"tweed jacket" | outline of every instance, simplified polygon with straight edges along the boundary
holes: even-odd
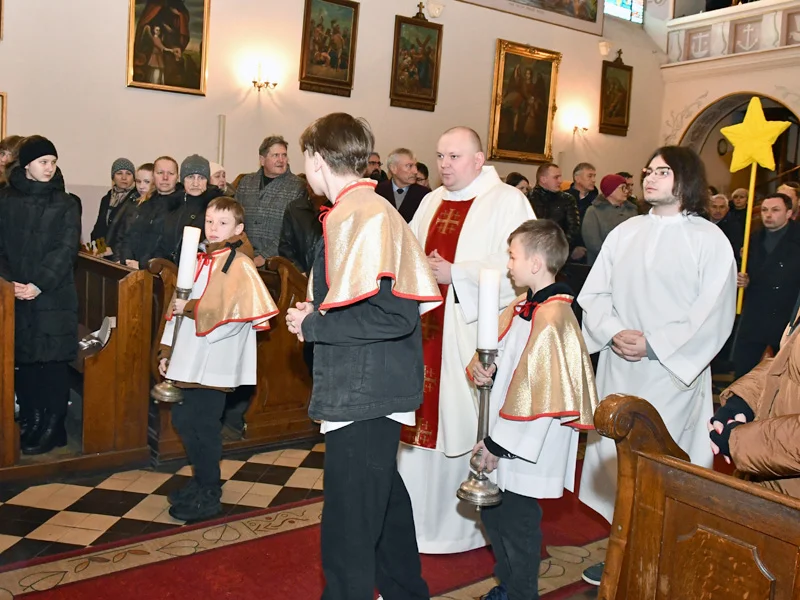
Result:
[[[287,168],[286,172],[272,180],[267,186],[262,186],[262,170],[243,176],[237,189],[235,198],[244,208],[245,231],[254,248],[255,254],[267,258],[278,255],[278,249],[285,210],[289,203],[300,198],[307,197],[307,191],[305,183]]]

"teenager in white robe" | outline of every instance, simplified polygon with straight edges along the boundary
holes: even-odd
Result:
[[[713,413],[712,381],[709,364],[725,343],[732,329],[735,313],[736,287],[736,264],[730,244],[719,228],[696,213],[706,194],[705,172],[699,158],[692,150],[669,146],[658,150],[645,170],[644,197],[653,206],[650,213],[629,219],[610,232],[577,299],[584,312],[583,331],[589,353],[600,352],[596,381],[600,399],[616,393],[640,396],[655,406],[674,440],[698,466],[711,467],[712,457],[706,425]],[[613,519],[617,474],[615,442],[592,431],[589,436],[578,497],[609,521]]]
[[[435,450],[402,444],[398,454],[398,468],[411,497],[420,553],[441,554],[467,551],[487,544],[474,507],[466,505],[457,499],[456,491],[469,472],[469,458],[477,436],[477,396],[464,371],[475,353],[477,344],[478,280],[481,268],[492,268],[504,273],[507,260],[507,238],[522,222],[535,217],[528,201],[520,191],[502,182],[493,167],[485,166],[479,137],[471,130],[457,127],[441,136],[437,147],[439,172],[443,185],[426,196],[409,224],[424,249],[431,222],[442,200],[474,200],[461,230],[454,264],[431,258],[431,265],[439,283],[452,283],[446,296],[438,430]],[[501,281],[500,307],[504,307],[517,296],[511,281],[505,276]],[[454,290],[460,303],[455,303]]]

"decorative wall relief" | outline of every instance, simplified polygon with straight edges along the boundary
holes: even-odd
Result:
[[[686,105],[679,112],[671,111],[670,116],[665,122],[667,133],[664,139],[664,145],[670,145],[678,142],[678,136],[682,130],[685,123],[704,106],[709,92],[707,91],[692,102]]]

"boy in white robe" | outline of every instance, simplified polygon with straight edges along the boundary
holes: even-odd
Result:
[[[542,513],[536,498],[559,498],[565,488],[572,492],[574,485],[579,429],[590,429],[597,400],[591,362],[572,308],[573,297],[568,285],[555,282],[555,276],[568,258],[569,244],[561,228],[552,220],[532,220],[524,223],[510,235],[508,269],[516,286],[530,288],[502,313],[500,321],[500,342],[497,363],[486,370],[475,356],[467,373],[477,385],[493,385],[490,400],[490,435],[474,446],[473,454],[480,453],[481,463],[487,473],[497,470],[496,479],[504,497],[499,505],[483,509],[481,516],[495,555],[495,576],[501,583],[484,598],[492,600],[526,600],[538,597],[538,576],[542,535],[540,524]]]
[[[227,196],[212,200],[206,211],[205,228],[207,239],[204,250],[199,253],[196,274],[189,301],[174,298],[161,342],[159,371],[183,390],[183,401],[172,406],[172,423],[180,437],[193,470],[193,476],[188,485],[169,494],[170,516],[185,521],[195,521],[212,517],[221,512],[220,460],[222,451],[221,420],[227,392],[241,385],[254,385],[256,381],[256,331],[270,329],[267,320],[279,313],[253,262],[253,248],[243,232],[243,209],[239,203]],[[186,318],[180,327],[174,351],[171,347],[175,322],[171,315],[182,315]]]

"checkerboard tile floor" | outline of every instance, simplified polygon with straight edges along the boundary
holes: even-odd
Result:
[[[172,518],[168,513],[167,493],[188,483],[192,469],[186,466],[174,471],[135,470],[90,477],[78,477],[63,483],[53,483],[24,487],[13,484],[0,484],[0,567],[9,564],[180,527],[184,522]],[[324,451],[324,444],[317,444],[312,447],[287,449],[254,454],[241,460],[223,459],[221,463],[223,516],[239,514],[322,496]]]

